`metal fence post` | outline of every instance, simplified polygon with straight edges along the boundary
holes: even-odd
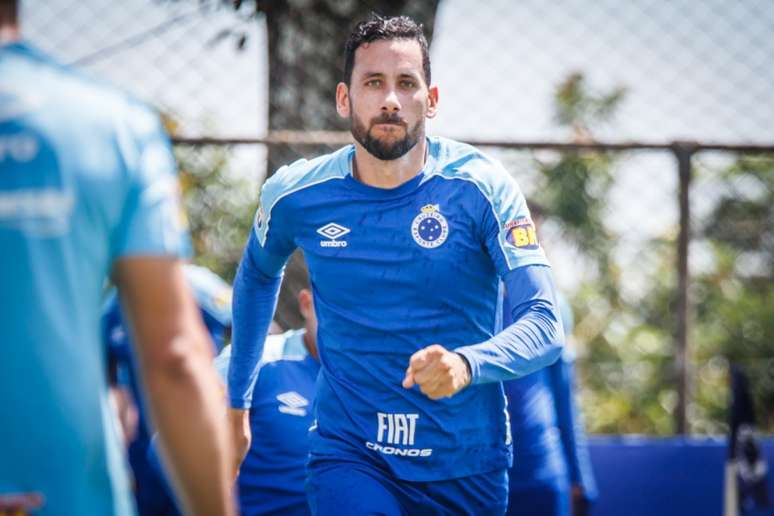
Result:
[[[688,262],[691,233],[690,222],[690,188],[692,172],[692,157],[697,149],[697,144],[692,142],[673,142],[671,148],[677,160],[678,170],[679,233],[677,244],[677,282],[676,305],[675,344],[675,367],[678,399],[675,416],[676,430],[678,434],[685,434],[689,433],[688,418],[688,407],[691,397],[691,378],[688,335],[689,331],[689,269]]]

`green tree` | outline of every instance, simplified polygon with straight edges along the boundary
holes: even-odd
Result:
[[[228,281],[233,281],[246,239],[251,229],[258,189],[254,182],[233,172],[229,167],[230,149],[222,146],[208,146],[198,147],[177,145],[175,149],[175,154],[179,164],[183,203],[187,215],[193,248],[194,262],[207,267]]]
[[[571,301],[578,322],[574,335],[579,344],[587,353],[581,364],[584,408],[589,429],[594,432],[671,434],[672,417],[676,396],[671,379],[672,346],[670,305],[674,290],[672,267],[673,245],[668,237],[650,244],[658,257],[658,267],[648,275],[651,288],[645,297],[652,302],[634,303],[623,298],[621,292],[622,271],[614,258],[618,238],[606,224],[609,198],[620,156],[614,153],[584,150],[564,151],[554,159],[537,161],[539,184],[533,197],[543,208],[549,219],[560,226],[563,243],[574,247],[584,258],[583,277]],[[574,72],[556,88],[554,99],[555,122],[566,130],[571,141],[585,143],[594,142],[594,131],[612,121],[627,93],[623,87],[601,92],[594,91],[587,83],[583,74]]]
[[[695,326],[693,334],[694,358],[698,366],[697,370],[694,426],[698,431],[723,429],[725,422],[727,383],[725,371],[727,362],[738,364],[748,373],[761,428],[768,432],[774,432],[774,351],[774,303],[772,297],[774,279],[774,155],[741,156],[731,165],[719,171],[705,168],[699,170],[699,179],[709,180],[712,190],[722,192],[698,230],[698,240],[711,254],[712,262],[694,275]]]

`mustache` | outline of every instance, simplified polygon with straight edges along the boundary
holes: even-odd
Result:
[[[407,123],[396,113],[390,114],[386,113],[371,119],[371,127],[378,124],[388,124],[399,125],[403,127],[407,127]]]

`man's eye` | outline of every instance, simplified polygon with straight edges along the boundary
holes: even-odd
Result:
[[[404,88],[411,89],[409,88],[414,88],[416,85],[417,84],[413,81],[407,80],[403,80],[405,81],[401,81],[400,85]]]
[[[377,79],[373,79],[366,82],[366,86],[373,87],[377,87],[381,85],[381,80]]]

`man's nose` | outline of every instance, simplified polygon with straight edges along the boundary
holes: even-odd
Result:
[[[389,112],[398,112],[401,108],[400,102],[396,93],[394,89],[390,89],[387,93],[383,101],[382,110]]]

